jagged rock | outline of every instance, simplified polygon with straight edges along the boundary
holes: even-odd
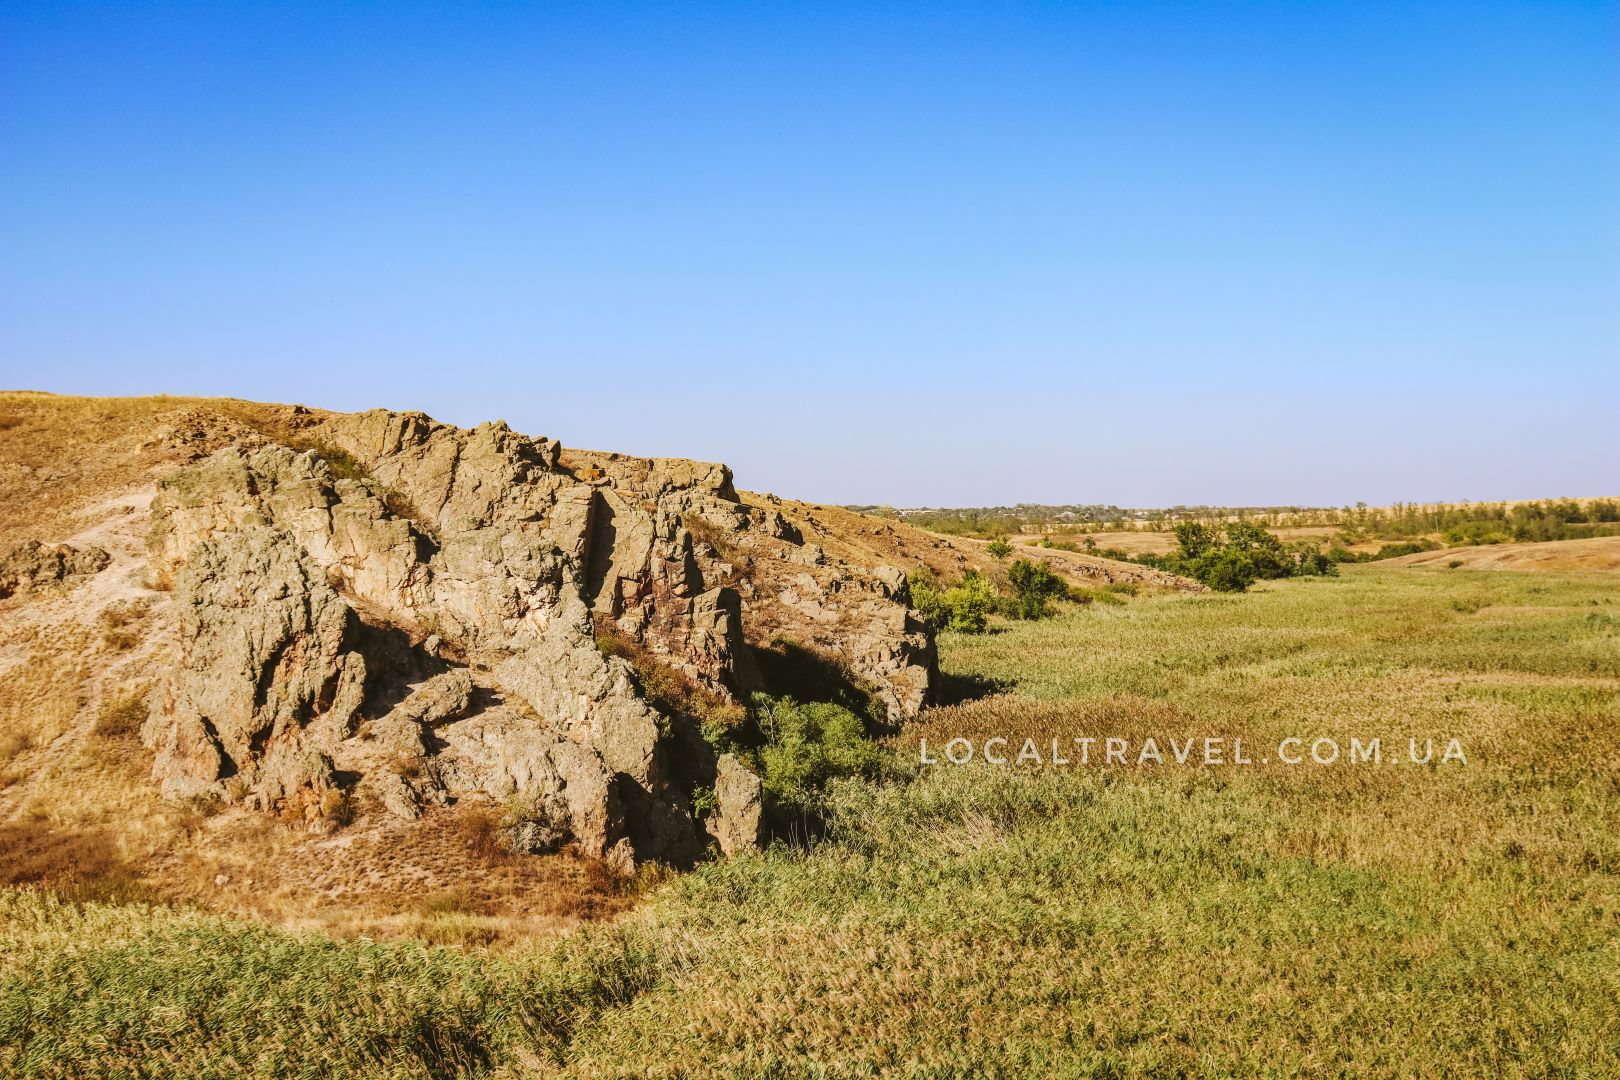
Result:
[[[383,717],[372,724],[372,734],[390,748],[407,754],[422,753],[424,729],[455,719],[466,713],[471,705],[474,686],[471,676],[463,669],[454,669],[434,677],[419,687]]]
[[[795,545],[803,543],[803,537],[799,530],[778,510],[773,510],[765,517],[764,526],[766,533],[774,538],[783,540]]]
[[[422,813],[421,799],[418,790],[404,776],[384,772],[375,782],[375,788],[385,808],[400,818],[411,821],[419,819]]]
[[[373,486],[351,480],[339,480],[319,456],[274,445],[251,450],[230,447],[163,478],[153,508],[152,560],[157,580],[167,583],[190,550],[219,531],[272,522],[287,533],[332,582],[402,623],[414,623],[429,603],[427,561],[433,542],[414,522],[394,515]]]
[[[548,818],[516,822],[507,829],[509,845],[514,852],[526,854],[541,854],[557,850],[569,837],[569,832],[554,819]]]
[[[112,558],[104,549],[91,546],[78,548],[65,544],[49,545],[31,539],[16,546],[0,559],[0,598],[61,582],[70,577],[98,573],[110,564]]]
[[[552,821],[563,822],[580,848],[589,854],[603,855],[629,836],[619,786],[612,771],[596,749],[559,736],[515,710],[501,706],[449,726],[443,735],[447,747],[440,755],[441,776],[449,790],[478,790],[503,801],[515,798],[549,808]]]
[[[259,809],[272,809],[301,792],[325,793],[337,787],[332,760],[320,751],[298,748],[294,743],[284,743],[273,748],[258,765],[258,779],[246,801],[249,805]]]
[[[762,789],[760,777],[746,767],[736,755],[728,753],[720,756],[716,765],[714,792],[716,807],[705,823],[709,833],[726,856],[757,850],[761,834],[762,818]]]
[[[513,841],[543,848],[565,833],[584,850],[624,864],[632,857],[687,862],[701,847],[688,801],[695,774],[669,724],[646,700],[628,663],[597,648],[596,625],[603,620],[712,697],[742,699],[762,684],[751,651],[785,634],[846,669],[897,717],[911,715],[925,700],[934,668],[932,637],[908,612],[903,575],[849,566],[802,540],[780,512],[755,514],[741,504],[724,465],[560,450],[555,441],[518,435],[499,422],[461,430],[417,414],[380,411],[298,423],[308,451],[255,439],[223,449],[162,479],[153,508],[152,564],[156,581],[173,583],[181,618],[181,669],[172,675],[145,732],[166,791],[197,790],[241,774],[233,789],[264,805],[337,782],[310,754],[352,761],[391,812],[414,820],[425,804],[471,790],[534,807],[536,826]],[[743,848],[758,834],[746,768],[727,765],[723,847]],[[373,757],[344,748],[364,700],[380,703],[367,728]],[[412,775],[376,775],[382,752],[402,759]],[[799,573],[791,582],[767,565]]]
[[[789,556],[790,561],[809,566],[820,566],[827,564],[827,557],[823,548],[816,544],[804,544],[793,551]]]
[[[228,446],[254,447],[264,445],[268,440],[260,433],[237,421],[210,410],[192,409],[174,418],[167,424],[157,429],[146,445],[150,448],[159,448],[184,461],[195,461]]]
[[[178,664],[162,688],[143,731],[144,741],[158,752],[154,771],[168,794],[191,794],[237,776],[262,801],[282,798],[290,788],[320,776],[301,752],[339,741],[350,733],[363,691],[366,661],[354,648],[358,622],[353,612],[325,581],[323,573],[286,532],[268,525],[252,525],[218,533],[194,547],[180,568],[174,590],[180,623]]]

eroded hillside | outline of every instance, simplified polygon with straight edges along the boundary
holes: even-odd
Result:
[[[993,563],[981,546],[830,508],[737,492],[724,465],[573,450],[490,423],[463,430],[411,413],[342,414],[233,401],[159,398],[107,400],[0,394],[0,590],[0,819],[15,881],[94,871],[159,893],[206,894],[217,907],[302,921],[394,919],[424,897],[448,896],[474,914],[568,922],[624,903],[618,873],[650,861],[674,865],[755,846],[761,835],[760,783],[742,760],[712,748],[704,726],[733,722],[754,691],[857,696],[893,724],[916,716],[936,679],[932,634],[909,609],[904,570],[926,565],[947,576]],[[1173,580],[1138,567],[1050,551],[1059,570],[1100,580]]]

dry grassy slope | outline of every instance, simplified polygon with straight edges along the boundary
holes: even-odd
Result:
[[[595,865],[575,857],[513,858],[497,851],[489,807],[463,806],[435,811],[424,829],[375,813],[333,836],[313,836],[260,814],[163,801],[150,779],[151,756],[137,741],[146,695],[166,663],[172,627],[168,594],[148,587],[145,544],[155,477],[228,441],[260,435],[287,440],[323,413],[227,399],[166,398],[98,399],[0,392],[0,552],[27,538],[103,547],[114,557],[109,568],[83,581],[0,600],[0,883],[41,881],[88,895],[138,895],[201,902],[221,912],[343,932],[406,933],[444,940],[486,941],[564,927],[626,906],[625,890]]]
[[[1457,562],[1461,568],[1491,570],[1620,570],[1620,536],[1612,536],[1547,542],[1459,547],[1415,554],[1385,561],[1384,566],[1447,566]]]
[[[103,547],[114,557],[110,568],[85,581],[0,601],[0,864],[0,883],[80,874],[170,896],[204,900],[217,910],[339,930],[460,934],[473,938],[563,925],[623,906],[625,899],[581,861],[566,857],[509,861],[476,852],[480,819],[466,808],[441,811],[437,829],[411,829],[385,815],[367,815],[334,837],[312,836],[240,810],[207,816],[200,808],[163,802],[149,780],[150,756],[136,738],[145,696],[164,667],[171,629],[168,594],[149,587],[144,544],[156,478],[227,443],[257,437],[297,442],[301,431],[332,413],[229,399],[159,397],[102,399],[0,391],[0,552],[28,539]],[[996,565],[981,542],[940,536],[900,523],[766,495],[744,494],[747,504],[779,512],[829,555],[868,565],[928,566],[950,581],[970,567],[991,573]],[[1060,552],[1033,552],[1076,581],[1175,580],[1137,567]],[[427,899],[429,911],[412,910],[410,898]]]
[[[970,569],[993,575],[1000,564],[987,552],[987,541],[935,533],[900,521],[858,513],[842,508],[782,499],[773,495],[739,492],[739,497],[748,505],[778,511],[801,531],[806,542],[820,545],[829,555],[860,563],[894,565],[908,570],[926,566],[949,582]],[[1063,551],[1018,545],[1017,556],[1043,561],[1075,583],[1089,585],[1131,581],[1185,591],[1202,591],[1202,586],[1183,578],[1128,563]]]
[[[146,486],[159,474],[191,458],[190,446],[201,444],[200,415],[207,414],[215,427],[233,425],[273,437],[290,435],[296,407],[223,399],[183,398],[161,396],[134,398],[89,398],[16,391],[0,393],[0,549],[28,538],[60,542],[87,525],[83,511],[104,499]]]

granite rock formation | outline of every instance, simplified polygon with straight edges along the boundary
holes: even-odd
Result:
[[[375,412],[310,418],[294,440],[241,439],[165,476],[154,504],[150,556],[154,580],[173,591],[180,622],[178,663],[155,695],[142,737],[156,752],[156,776],[170,794],[212,793],[270,810],[312,806],[332,792],[364,796],[404,818],[474,790],[505,802],[515,847],[543,851],[565,841],[627,865],[647,858],[689,863],[712,841],[727,854],[751,847],[759,837],[759,782],[737,758],[715,756],[685,718],[651,702],[630,662],[598,645],[603,634],[628,641],[714,701],[739,703],[764,684],[760,660],[783,641],[815,655],[878,701],[893,721],[914,715],[928,697],[935,670],[932,636],[911,610],[900,570],[857,567],[826,557],[779,516],[741,502],[724,465],[572,451],[494,423],[461,430],[416,413]],[[699,786],[713,790],[718,804],[704,829],[691,812],[691,792]]]

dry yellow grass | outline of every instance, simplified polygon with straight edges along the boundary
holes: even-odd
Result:
[[[969,569],[994,576],[1002,566],[988,551],[989,542],[969,537],[937,533],[899,521],[845,509],[741,491],[740,496],[747,505],[778,513],[800,530],[806,542],[820,545],[828,554],[864,565],[888,564],[908,571],[926,566],[946,582],[956,581]],[[1162,580],[1166,586],[1198,590],[1197,584],[1140,567],[1082,553],[1020,546],[1016,556],[1044,562],[1064,577],[1081,584],[1094,584],[1099,580],[1133,580],[1144,576]]]
[[[1388,561],[1389,566],[1448,567],[1455,563],[1460,568],[1483,570],[1556,571],[1589,570],[1620,570],[1620,536],[1612,536],[1534,543],[1489,545],[1452,548],[1404,556]]]
[[[242,428],[265,433],[284,433],[293,407],[236,400],[170,397],[102,398],[77,397],[22,391],[0,391],[0,511],[0,550],[24,539],[61,540],[83,527],[83,510],[103,499],[149,484],[156,471],[171,467],[184,458],[188,416],[201,412]]]

